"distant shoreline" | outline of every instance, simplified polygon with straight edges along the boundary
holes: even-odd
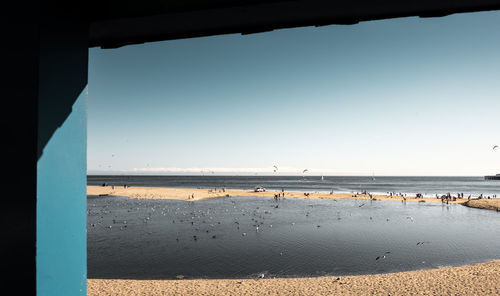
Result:
[[[218,174],[207,174],[203,175],[197,174],[87,174],[87,177],[286,177],[304,177],[304,175],[300,174],[282,174],[278,175],[274,174],[229,174],[224,174],[220,173]],[[423,178],[427,177],[448,178],[480,178],[484,179],[485,175],[376,175],[375,178]],[[362,177],[371,178],[374,176],[370,175],[332,175],[310,174],[305,177],[311,178],[318,178],[322,176],[327,177],[353,177],[358,178]]]

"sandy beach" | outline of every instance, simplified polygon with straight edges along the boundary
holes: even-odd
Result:
[[[210,280],[206,279],[149,280],[99,279],[88,279],[88,295],[277,295],[500,295],[500,260],[471,265],[393,273],[355,276],[343,276],[339,279],[335,276],[323,277],[295,278],[233,279]],[[151,199],[171,199],[191,201],[228,196],[262,196],[273,197],[278,191],[255,192],[250,190],[173,188],[145,187],[87,186],[87,195],[120,196]],[[301,192],[285,192],[285,198],[326,199],[370,199],[368,194],[328,193],[310,193],[308,197]],[[500,200],[492,199],[471,200],[459,199],[453,203],[461,203],[471,207],[486,209],[499,209]],[[408,202],[441,202],[441,199],[406,197]],[[396,196],[374,195],[377,200],[402,201],[402,197]]]
[[[255,192],[252,190],[247,190],[227,189],[223,190],[219,188],[215,189],[172,188],[160,187],[132,187],[114,186],[87,186],[87,195],[98,195],[121,196],[136,198],[163,199],[174,199],[178,200],[191,201],[228,196],[261,196],[272,197],[276,194],[281,194],[281,191],[275,191]],[[284,192],[285,198],[325,199],[341,199],[345,198],[356,199],[370,199],[369,194],[333,193],[316,193],[312,192],[306,197],[303,192]],[[413,196],[407,196],[405,201],[414,202],[441,202],[441,199],[433,198],[417,198]],[[378,200],[403,201],[403,196],[372,195]],[[465,203],[468,199],[458,199],[455,201],[450,201],[450,203]]]
[[[197,280],[114,280],[88,279],[88,295],[94,296],[115,295],[500,295],[500,260],[489,262],[458,267],[452,267],[395,273],[355,276],[335,277],[299,278],[253,279]]]

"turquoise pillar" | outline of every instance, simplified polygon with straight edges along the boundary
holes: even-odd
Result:
[[[38,148],[36,202],[36,285],[37,295],[63,296],[76,295],[86,295],[86,159],[87,93],[86,88],[88,59],[87,30],[85,25],[52,25],[44,26],[41,35],[39,96],[38,101]]]

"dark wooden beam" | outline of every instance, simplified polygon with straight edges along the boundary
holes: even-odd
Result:
[[[127,18],[95,21],[90,24],[89,39],[89,47],[115,48],[126,45],[157,41],[225,34],[238,33],[246,34],[273,30],[277,29],[307,26],[320,26],[334,24],[353,24],[364,21],[413,16],[428,17],[438,17],[456,13],[495,10],[500,10],[500,0],[467,0],[445,1],[430,0],[410,1],[383,0],[379,1],[362,0],[344,1],[332,1],[315,0],[311,1],[294,1],[259,3],[246,6],[239,6],[166,13],[157,15],[133,17]]]

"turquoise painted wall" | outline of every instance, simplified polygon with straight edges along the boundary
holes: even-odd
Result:
[[[86,143],[87,121],[87,89],[85,88],[74,103],[70,114],[49,140],[37,165],[37,241],[36,260],[37,270],[36,275],[37,295],[48,295],[52,296],[61,295],[86,295],[86,258]]]

